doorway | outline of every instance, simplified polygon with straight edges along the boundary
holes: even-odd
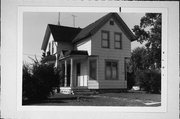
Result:
[[[81,78],[80,76],[81,72],[81,65],[82,64],[78,63],[76,65],[76,74],[77,78],[76,85],[79,86],[80,86],[80,82]]]

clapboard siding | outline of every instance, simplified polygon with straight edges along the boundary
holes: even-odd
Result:
[[[56,53],[57,51],[57,42],[54,42],[54,39],[51,33],[49,39],[46,49],[46,53],[50,51],[51,55]],[[52,51],[52,46],[54,49],[54,51]],[[49,46],[50,43],[50,48]],[[53,43],[52,44],[52,42],[53,42]]]
[[[126,57],[130,57],[130,42],[131,42],[118,26],[116,23],[112,26],[113,25],[109,25],[109,20],[105,25],[100,28],[92,37],[92,55],[97,55],[99,56],[98,67],[98,74],[99,88],[126,88],[127,83],[125,80],[124,63],[124,58]],[[105,59],[110,59],[119,61],[118,62],[118,80],[105,80]],[[101,31],[104,30],[109,31],[110,35],[110,48],[102,48],[101,45]],[[122,49],[115,49],[114,46],[114,33],[117,32],[123,33],[122,34]]]
[[[88,80],[88,88],[91,89],[99,89],[99,82],[96,80]]]
[[[77,44],[76,45],[76,49],[79,50],[86,50],[88,53],[88,55],[91,55],[91,37],[87,37],[89,38],[85,39],[81,42]]]
[[[102,89],[100,88],[105,89],[118,89],[116,88],[121,89],[119,88],[123,89],[126,88],[127,84],[127,82],[114,82],[110,81],[112,82],[100,82],[99,85],[100,83],[99,88]]]

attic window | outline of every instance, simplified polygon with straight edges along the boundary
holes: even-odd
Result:
[[[112,20],[111,19],[109,23],[111,24],[109,25],[114,25],[114,21]]]

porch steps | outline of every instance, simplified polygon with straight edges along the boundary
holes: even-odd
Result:
[[[94,93],[96,92],[92,91],[86,87],[70,88],[71,87],[60,87],[60,93],[64,94],[68,94],[79,95],[89,95],[96,94]]]

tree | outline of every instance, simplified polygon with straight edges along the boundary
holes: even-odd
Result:
[[[148,58],[146,57],[148,57],[147,50],[143,47],[138,47],[132,51],[131,59],[130,62],[131,60],[130,64],[131,62],[133,72],[135,72],[139,70],[145,70],[149,68]]]
[[[150,68],[155,68],[159,69],[161,66],[161,20],[162,15],[159,13],[146,13],[145,16],[142,17],[140,23],[140,25],[135,25],[133,29],[132,29],[135,34],[136,37],[138,42],[142,43],[145,42],[145,46],[147,50],[149,64]]]
[[[129,87],[132,87],[132,84],[140,86],[140,88],[150,93],[160,93],[161,89],[161,73],[158,71],[154,69],[151,69],[151,65],[152,63],[151,58],[148,53],[149,53],[147,49],[144,47],[138,47],[132,51],[131,59],[130,60],[130,64],[132,68],[133,74],[129,75],[128,82],[129,80]]]
[[[25,100],[32,101],[37,101],[45,99],[49,97],[53,92],[54,88],[59,86],[59,74],[54,67],[54,65],[50,64],[44,64],[38,61],[34,60],[33,60],[34,62],[32,68],[28,68],[30,67],[27,65],[23,65],[23,104]]]
[[[134,79],[130,79],[133,80],[134,80],[134,84],[137,85],[141,84],[140,83],[140,79],[139,78],[140,72],[145,71],[143,70],[148,70],[149,68],[149,63],[150,65],[148,57],[147,50],[145,47],[138,47],[136,48],[132,51],[130,62],[130,64],[132,69],[130,70],[132,70],[134,75],[135,75]]]

